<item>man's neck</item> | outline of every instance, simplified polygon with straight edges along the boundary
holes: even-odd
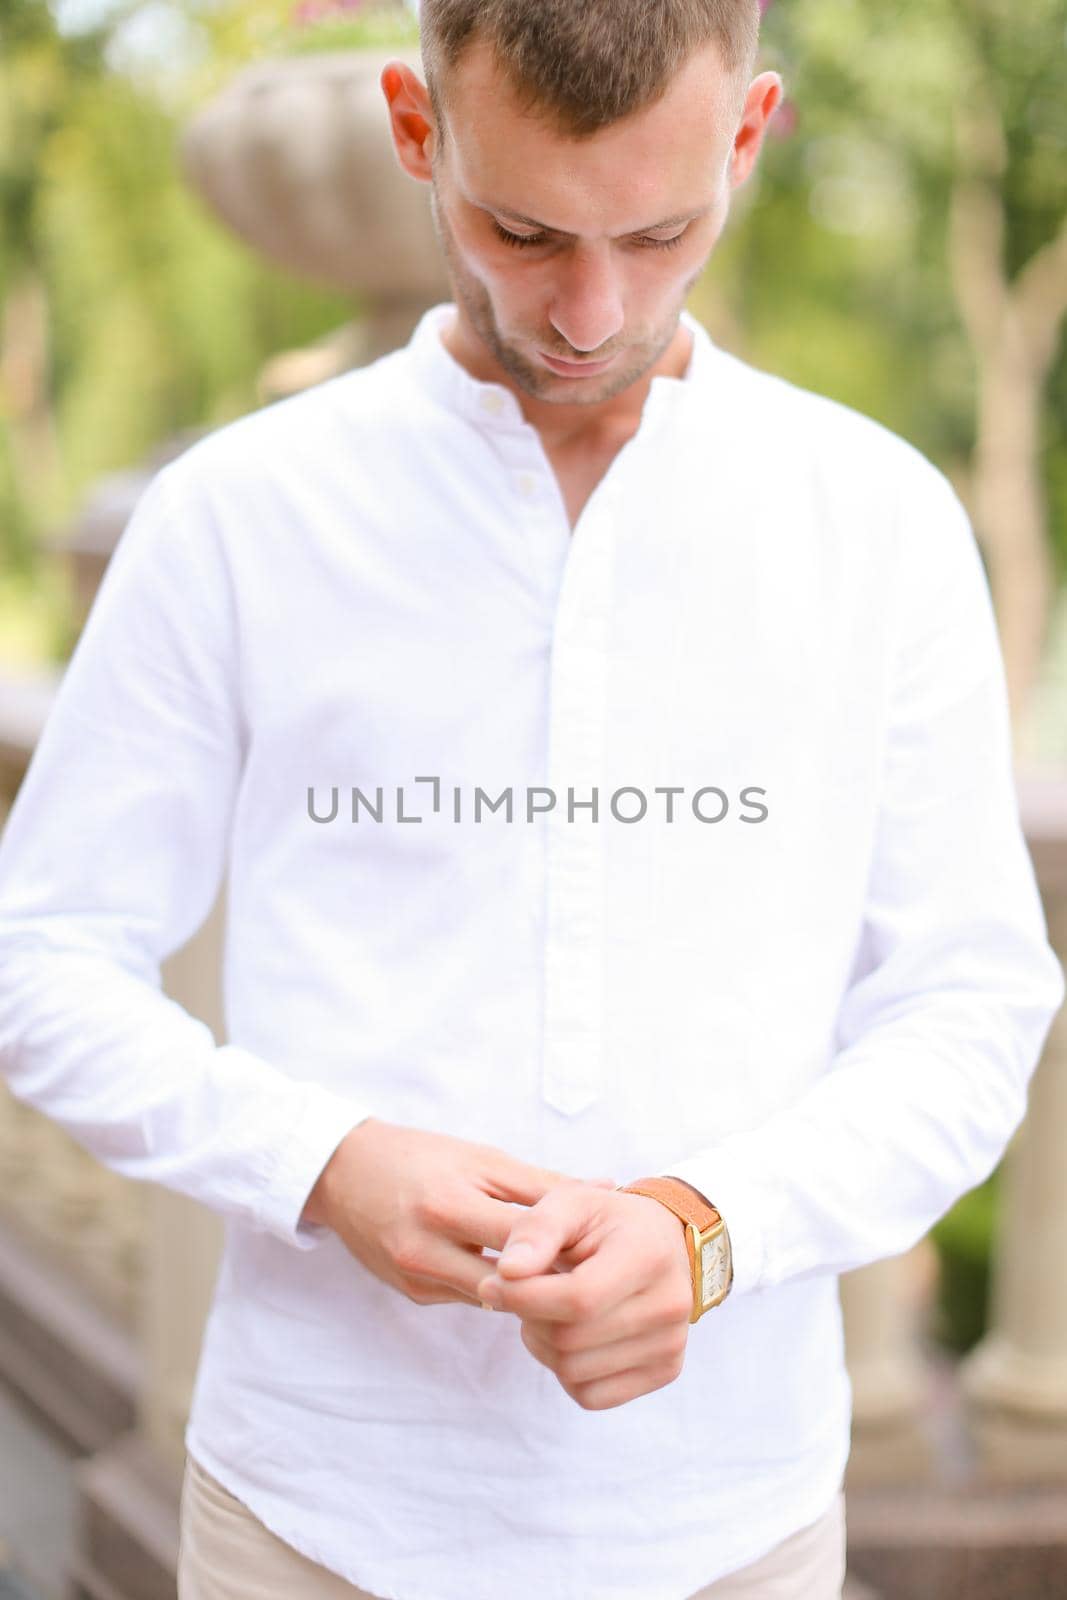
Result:
[[[460,310],[455,312],[440,331],[445,348],[470,374],[481,381],[498,383],[515,393],[526,418],[539,433],[547,451],[561,451],[573,448],[597,449],[623,443],[637,429],[653,378],[660,375],[683,379],[693,352],[693,335],[680,320],[670,344],[651,369],[613,401],[610,407],[555,405],[524,393],[468,326]]]

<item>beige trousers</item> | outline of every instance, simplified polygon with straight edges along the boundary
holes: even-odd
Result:
[[[181,1499],[177,1600],[321,1600],[377,1600],[372,1596],[296,1551],[267,1528],[187,1452]],[[828,1509],[814,1524],[795,1533],[752,1564],[697,1591],[689,1600],[840,1600],[845,1571],[845,1499],[840,1490]]]

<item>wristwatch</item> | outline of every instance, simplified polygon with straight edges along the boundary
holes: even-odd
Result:
[[[708,1310],[721,1303],[729,1292],[734,1277],[730,1239],[725,1223],[716,1209],[686,1181],[669,1175],[648,1177],[620,1186],[624,1192],[641,1193],[656,1199],[673,1211],[684,1223],[693,1283],[693,1310],[688,1322],[695,1323]]]

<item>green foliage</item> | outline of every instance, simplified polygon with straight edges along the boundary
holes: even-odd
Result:
[[[991,1256],[1000,1196],[1000,1166],[986,1182],[966,1193],[930,1231],[940,1260],[940,1281],[933,1333],[936,1339],[954,1352],[962,1354],[976,1344],[986,1331],[991,1271]]]
[[[417,20],[410,12],[387,5],[379,5],[362,10],[355,18],[348,18],[342,13],[329,15],[318,23],[299,29],[289,28],[279,46],[282,51],[293,54],[342,49],[378,48],[383,46],[418,47],[419,31]]]
[[[416,17],[396,0],[382,0],[350,9],[321,0],[230,0],[223,6],[203,8],[200,19],[205,43],[204,67],[194,82],[197,98],[213,93],[243,64],[265,59],[350,49],[393,47],[410,50],[418,46],[419,31]]]
[[[220,227],[183,182],[176,162],[175,139],[194,94],[176,104],[108,64],[108,32],[74,38],[61,35],[42,0],[5,0],[0,46],[0,314],[26,286],[42,285],[48,313],[43,342],[19,356],[19,405],[8,395],[0,419],[0,654],[10,658],[53,656],[66,633],[62,593],[32,559],[42,536],[67,523],[101,474],[137,463],[159,442],[182,429],[220,423],[257,405],[257,376],[270,353],[316,339],[353,315],[353,302],[340,295],[308,287],[267,265]],[[42,366],[36,397],[23,392],[28,353]],[[44,607],[28,600],[35,565]],[[42,437],[54,439],[55,455],[40,455]]]
[[[941,1267],[932,1334],[943,1345],[961,1356],[978,1342],[989,1322],[989,1298],[992,1255],[1000,1196],[1000,1165],[989,1178],[963,1196],[930,1231]]]
[[[758,201],[747,210],[734,265],[735,310],[762,363],[803,384],[844,399],[896,429],[948,469],[965,464],[974,444],[974,359],[951,282],[947,252],[947,212],[951,188],[965,169],[995,186],[1005,208],[1004,265],[1010,281],[1060,226],[1067,207],[1067,57],[1063,0],[1045,0],[1020,8],[992,0],[778,0],[765,14],[759,68],[778,71],[796,114],[796,130],[789,139],[767,137],[757,173]],[[1067,527],[1062,486],[1067,475],[1067,361],[1062,345],[1046,398],[1043,463],[1052,545],[1067,576]],[[1003,148],[987,131],[1003,127]]]

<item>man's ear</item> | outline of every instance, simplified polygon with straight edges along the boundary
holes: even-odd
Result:
[[[389,109],[391,131],[398,159],[404,170],[419,181],[430,182],[432,177],[432,161],[438,145],[438,137],[428,93],[425,87],[407,64],[398,60],[391,60],[383,67],[379,81]]]
[[[774,71],[765,71],[752,80],[747,92],[730,159],[729,167],[731,184],[735,187],[744,182],[754,167],[768,123],[777,108],[783,93],[782,78]]]

